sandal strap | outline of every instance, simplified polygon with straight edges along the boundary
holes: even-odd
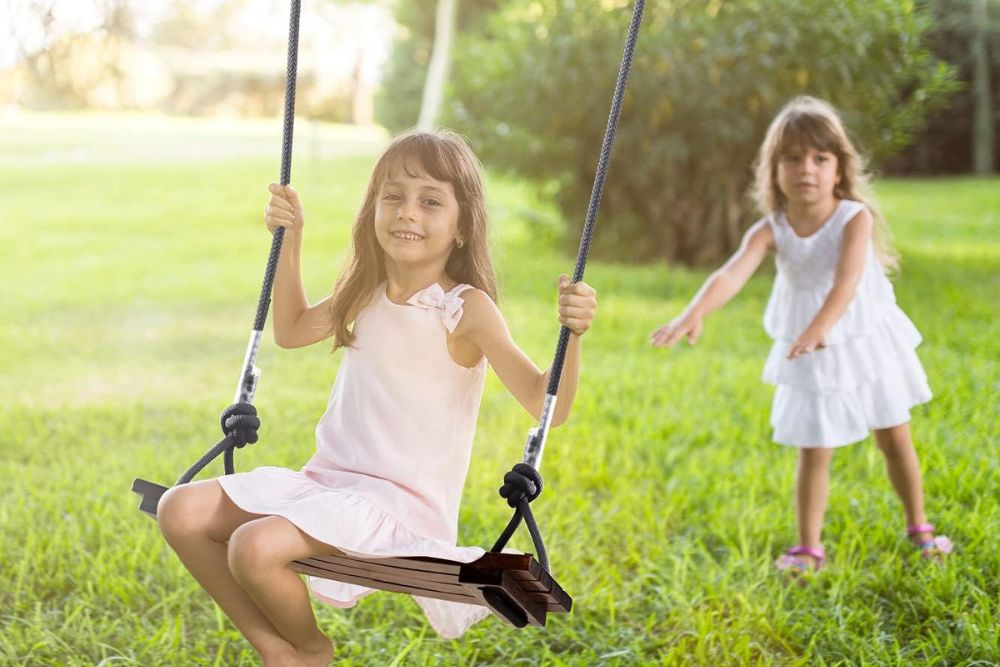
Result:
[[[817,561],[821,562],[825,560],[825,551],[822,546],[816,547],[811,547],[799,544],[789,548],[785,553],[790,556],[805,555],[815,558]]]
[[[907,536],[912,536],[916,534],[928,532],[933,533],[935,529],[934,525],[927,523],[919,524],[908,526],[907,531]]]

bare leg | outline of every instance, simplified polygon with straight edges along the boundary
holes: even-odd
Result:
[[[909,423],[874,431],[875,439],[885,458],[886,471],[894,489],[902,502],[907,526],[922,524],[927,522],[923,504],[922,482],[918,458],[912,443]],[[933,538],[932,532],[924,532],[910,536],[914,543],[919,544],[927,542]]]
[[[158,522],[165,538],[187,568],[262,657],[265,666],[296,665],[297,659],[294,648],[275,628],[253,600],[234,579],[229,569],[226,543],[234,530],[245,523],[261,517],[241,510],[228,497],[215,480],[205,480],[170,489],[162,498],[158,507]]]
[[[831,448],[802,448],[799,453],[796,483],[796,513],[800,544],[813,548],[821,546],[820,537],[829,494],[829,468],[833,453]],[[803,554],[797,557],[815,566],[819,563],[811,556]]]
[[[295,647],[305,665],[327,665],[332,657],[332,642],[318,629],[304,580],[290,567],[291,561],[330,553],[333,548],[310,537],[285,518],[277,516],[267,516],[244,524],[233,533],[229,543],[228,556],[230,570],[235,578],[281,635]]]

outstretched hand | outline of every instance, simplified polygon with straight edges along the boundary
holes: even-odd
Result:
[[[807,354],[826,347],[825,337],[826,332],[816,327],[810,326],[804,331],[792,345],[787,355],[787,359],[792,360]]]
[[[271,197],[265,209],[265,222],[268,230],[273,233],[277,227],[284,227],[288,231],[301,231],[304,224],[304,216],[298,194],[291,186],[272,183],[268,186]]]
[[[671,348],[683,338],[687,338],[689,344],[694,345],[699,338],[702,328],[702,318],[694,314],[684,314],[675,318],[652,333],[650,342],[655,347],[664,348]]]
[[[559,277],[558,285],[559,293],[558,302],[559,322],[569,328],[571,332],[579,336],[586,332],[591,326],[596,310],[596,290],[583,281],[572,283],[568,275],[562,273]]]

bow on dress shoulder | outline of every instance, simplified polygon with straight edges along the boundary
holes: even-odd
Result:
[[[407,303],[416,307],[439,310],[442,321],[449,333],[454,331],[462,317],[464,300],[460,295],[469,285],[459,285],[446,293],[437,282],[409,297]]]

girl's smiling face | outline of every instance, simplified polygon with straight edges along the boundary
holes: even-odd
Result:
[[[411,176],[411,169],[392,169],[379,190],[374,219],[376,237],[388,260],[405,264],[424,264],[440,260],[442,268],[459,239],[459,206],[452,183],[437,180],[419,172]]]
[[[834,197],[834,190],[840,179],[837,156],[833,152],[818,150],[811,147],[802,147],[783,154],[779,161],[777,172],[778,186],[791,205],[809,205],[825,202]]]

